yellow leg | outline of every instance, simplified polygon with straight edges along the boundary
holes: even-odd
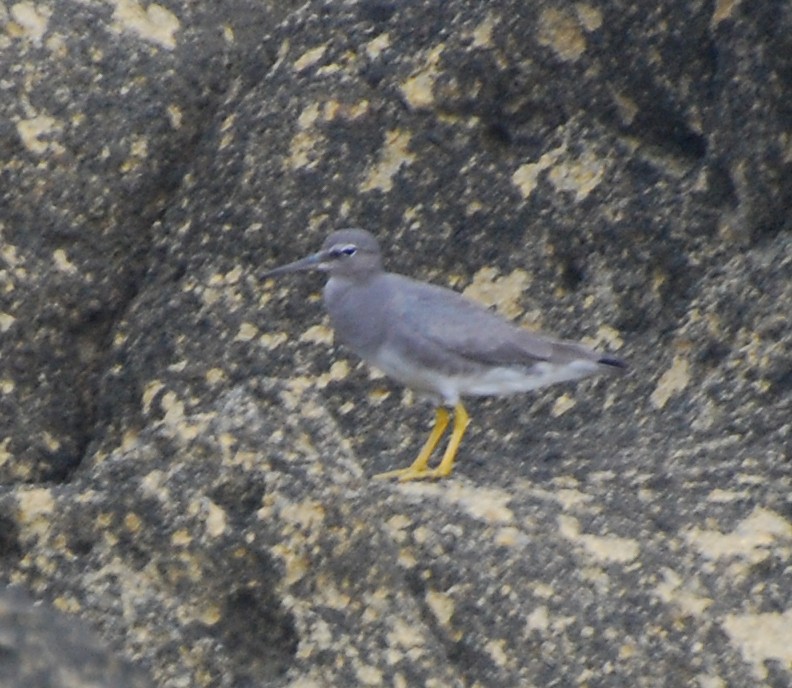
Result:
[[[461,402],[458,402],[455,407],[454,427],[446,450],[440,464],[434,469],[430,471],[426,477],[440,478],[448,476],[452,471],[454,462],[462,439],[469,423],[469,416]]]
[[[434,428],[418,456],[410,467],[376,475],[375,478],[397,478],[401,481],[406,481],[447,477],[452,471],[454,462],[462,439],[469,423],[469,416],[460,401],[454,408],[454,425],[450,439],[440,464],[434,469],[428,468],[428,462],[432,454],[449,424],[449,413],[444,407],[438,407]]]
[[[443,407],[438,407],[436,411],[435,424],[427,440],[415,460],[409,467],[378,474],[374,477],[378,479],[384,479],[397,477],[403,480],[410,480],[422,477],[428,472],[427,466],[430,458],[447,428],[450,419],[448,411]]]

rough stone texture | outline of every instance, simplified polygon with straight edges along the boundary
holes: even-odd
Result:
[[[142,671],[120,661],[102,645],[84,623],[40,604],[35,604],[21,591],[12,587],[0,591],[0,686],[18,688],[147,688],[153,686]]]
[[[89,622],[112,649],[149,672],[159,686],[357,685],[514,686],[786,686],[792,682],[792,504],[791,428],[792,180],[792,10],[787,2],[667,2],[654,11],[631,2],[547,3],[262,3],[239,0],[213,3],[21,2],[0,7],[0,347],[0,579]],[[633,374],[524,397],[471,402],[472,425],[451,481],[403,486],[369,481],[375,472],[407,464],[422,441],[430,411],[332,345],[318,298],[321,279],[305,275],[259,284],[257,272],[313,250],[332,227],[362,225],[380,235],[391,268],[468,291],[524,323],[597,344],[629,359]]]

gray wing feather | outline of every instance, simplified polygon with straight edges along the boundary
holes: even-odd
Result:
[[[398,281],[391,304],[391,317],[400,324],[400,337],[413,340],[413,350],[416,343],[429,357],[454,356],[476,363],[491,365],[520,365],[529,366],[542,361],[561,362],[577,359],[597,360],[599,354],[578,343],[559,340],[521,328],[479,304],[452,290],[419,282],[403,276],[392,274],[388,276]]]

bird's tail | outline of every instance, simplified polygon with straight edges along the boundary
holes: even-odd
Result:
[[[619,373],[624,373],[629,369],[626,363],[620,359],[610,356],[602,356],[596,362],[609,371]]]

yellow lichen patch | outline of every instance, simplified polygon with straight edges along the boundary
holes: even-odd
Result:
[[[548,178],[557,191],[574,192],[576,202],[580,202],[598,186],[604,177],[606,168],[605,161],[592,151],[584,151],[579,157],[565,160],[563,156],[566,151],[566,144],[546,152],[535,162],[526,163],[517,168],[512,175],[512,182],[526,199],[531,194],[538,184],[540,174],[549,169]]]
[[[51,490],[43,488],[33,488],[20,491],[17,495],[17,519],[20,526],[21,535],[40,538],[48,531],[51,520],[51,515],[55,507],[55,502]]]
[[[584,493],[573,487],[550,490],[539,488],[527,487],[526,491],[535,496],[541,499],[554,500],[558,502],[564,510],[574,509],[584,507],[592,500],[591,496]]]
[[[597,30],[602,26],[603,21],[602,12],[597,8],[584,2],[580,2],[575,5],[575,11],[578,19],[585,31],[590,32]]]
[[[512,175],[512,182],[520,191],[523,197],[527,198],[537,186],[539,175],[544,171],[550,168],[561,156],[566,150],[564,145],[543,154],[538,161],[521,165]]]
[[[191,544],[193,539],[189,531],[185,529],[180,529],[171,534],[171,544],[175,547],[183,547],[187,546]]]
[[[381,53],[389,47],[391,43],[390,36],[387,32],[380,34],[363,46],[369,59],[375,59],[379,57]]]
[[[327,622],[320,618],[314,618],[304,628],[297,657],[310,657],[313,651],[327,649],[333,646],[334,634]]]
[[[373,404],[379,404],[381,403],[390,397],[390,392],[388,389],[381,387],[376,387],[368,391],[367,396],[368,401]],[[350,402],[350,410],[356,407]]]
[[[438,65],[440,57],[444,49],[444,45],[440,44],[432,49],[426,57],[422,66],[412,73],[410,77],[401,84],[400,89],[408,104],[413,108],[417,109],[430,107],[434,101],[433,89],[434,83],[438,76]]]
[[[324,123],[340,120],[348,122],[357,120],[366,115],[370,112],[370,103],[366,99],[354,102],[346,102],[330,99],[322,103],[316,102],[309,103],[302,111],[297,119],[297,130],[290,143],[290,153],[286,160],[291,169],[310,168],[315,165],[320,156],[321,147],[325,140],[325,136],[319,126]]]
[[[205,374],[205,378],[208,384],[213,385],[213,386],[225,380],[226,376],[225,371],[219,368],[213,368],[208,370]]]
[[[272,553],[279,557],[285,568],[284,572],[283,583],[286,587],[293,585],[304,577],[310,569],[310,563],[306,557],[302,554],[297,552],[292,548],[285,544],[278,544],[272,547]]]
[[[201,599],[195,601],[191,604],[186,604],[178,607],[174,610],[177,618],[182,625],[192,624],[196,621],[208,625],[214,625],[221,617],[221,609],[214,599],[205,600]],[[171,578],[171,583],[181,582],[185,579],[195,583],[199,577],[200,565],[194,558],[186,556],[182,551],[180,558],[181,569],[170,569],[168,573]],[[144,581],[136,581],[135,585],[139,585]]]
[[[176,45],[174,35],[180,27],[180,23],[178,19],[170,10],[156,3],[150,3],[146,9],[136,0],[110,0],[114,7],[114,29],[119,32],[130,32],[145,40],[156,44],[171,51]]]
[[[596,335],[596,339],[597,343],[604,343],[609,349],[617,351],[622,348],[624,342],[618,330],[608,325],[603,325],[598,328]]]
[[[137,533],[141,529],[142,523],[140,517],[136,514],[132,512],[128,512],[124,518],[124,525],[125,529],[131,533]]]
[[[355,662],[355,671],[358,681],[358,685],[377,686],[383,685],[383,673],[376,667]]]
[[[78,600],[71,596],[64,596],[57,596],[53,601],[53,606],[64,613],[71,614],[75,614],[82,611],[82,607]]]
[[[244,342],[249,341],[256,337],[259,331],[255,325],[244,321],[240,326],[236,335],[234,341],[242,341]]]
[[[402,167],[411,165],[416,156],[408,150],[411,139],[409,132],[398,130],[391,130],[386,133],[385,144],[378,161],[367,170],[366,177],[361,186],[363,192],[378,190],[385,192],[390,191],[393,185],[393,179]]]
[[[575,159],[560,161],[550,169],[548,177],[557,191],[574,192],[576,202],[582,201],[599,185],[604,176],[606,167],[603,160],[590,151],[585,151],[581,156]]]
[[[331,99],[323,103],[322,112],[322,121],[329,122],[339,120],[348,122],[355,121],[369,114],[371,110],[371,105],[369,101],[365,99],[353,102],[347,102]],[[323,223],[327,216],[323,214],[319,216]]]
[[[22,35],[35,43],[40,43],[47,29],[48,21],[52,12],[46,5],[38,5],[32,2],[20,2],[11,6],[10,13],[13,20],[20,27]]]
[[[726,615],[722,622],[722,626],[733,642],[740,650],[747,661],[752,664],[755,676],[761,680],[767,679],[767,668],[765,662],[772,659],[787,667],[792,666],[792,615],[792,609],[787,609],[783,613],[739,614]]]
[[[321,574],[317,576],[316,587],[317,603],[323,604],[332,609],[343,610],[347,610],[352,600],[349,594],[339,589],[334,581]]]
[[[172,128],[175,130],[177,130],[181,128],[183,120],[183,114],[182,110],[178,106],[174,104],[170,104],[166,109],[167,115]]]
[[[542,582],[538,581],[531,586],[531,590],[534,595],[539,598],[548,600],[555,596],[557,593],[556,589],[552,586]]]
[[[321,139],[312,131],[299,130],[292,139],[290,145],[290,153],[288,157],[289,164],[292,169],[309,168],[316,163],[315,156],[311,154],[318,149],[318,143]]]
[[[219,145],[220,150],[222,150],[230,145],[234,139],[234,127],[236,119],[236,114],[232,113],[223,119],[221,123],[220,130],[221,135]]]
[[[144,389],[142,396],[142,410],[145,416],[150,412],[152,402],[157,394],[164,388],[164,384],[160,381],[155,379],[149,382]]]
[[[689,364],[687,360],[680,356],[675,356],[671,366],[660,378],[655,389],[652,393],[650,399],[653,406],[658,409],[662,409],[673,395],[684,390],[687,386],[690,380]]]
[[[274,349],[287,341],[288,341],[288,335],[284,332],[279,332],[277,333],[265,333],[260,336],[258,342],[264,347],[268,349]]]
[[[173,435],[185,441],[193,440],[198,434],[200,429],[198,425],[189,421],[185,413],[185,405],[174,392],[166,392],[163,396],[161,402],[161,408],[165,412],[162,421],[164,426],[168,428]]]
[[[413,532],[413,539],[415,543],[422,546],[431,540],[433,536],[433,532],[425,526],[420,526],[415,528]]]
[[[527,537],[519,528],[512,526],[504,526],[506,527],[499,528],[494,538],[495,545],[506,547],[513,547],[522,544],[526,541]]]
[[[206,505],[205,518],[206,532],[211,537],[217,537],[221,535],[225,532],[227,524],[227,516],[225,510],[210,500],[206,500]]]
[[[787,541],[787,550],[792,542],[792,524],[777,512],[757,506],[748,517],[739,523],[731,533],[722,533],[717,531],[692,528],[686,532],[685,536],[688,542],[698,550],[701,554],[710,559],[730,558],[741,557],[754,564],[766,558],[770,552],[770,548],[783,541]]]
[[[296,72],[301,72],[316,64],[323,57],[326,50],[326,46],[319,46],[306,51],[294,63],[293,67]]]
[[[297,119],[297,127],[301,130],[307,130],[313,127],[319,118],[320,112],[320,106],[318,102],[311,102],[302,110]]]
[[[491,640],[486,643],[484,647],[485,651],[489,654],[493,661],[497,666],[506,667],[509,663],[509,658],[506,648],[507,646],[505,640],[499,639],[501,640]]]
[[[492,40],[492,34],[496,22],[494,14],[488,14],[483,21],[478,24],[474,29],[472,33],[472,47],[490,47]]]
[[[505,491],[492,488],[476,488],[455,482],[450,484],[438,485],[415,482],[400,484],[401,489],[419,496],[423,498],[432,496],[456,505],[465,510],[472,518],[490,524],[510,524],[514,522],[514,515],[511,509],[507,506],[511,499],[511,495]],[[416,529],[414,537],[418,538],[420,529]]]
[[[139,438],[139,434],[137,430],[130,428],[125,430],[123,434],[118,448],[122,453],[126,453],[136,446]]]
[[[617,112],[623,125],[630,126],[633,122],[640,109],[638,105],[633,99],[626,95],[611,88],[611,97],[616,107]]]
[[[512,175],[512,182],[519,190],[524,198],[528,198],[538,184],[539,174],[547,168],[539,163],[527,163],[520,166]]]
[[[349,370],[350,370],[348,362],[344,360],[340,360],[334,362],[328,372],[321,375],[316,379],[315,384],[318,389],[324,389],[331,382],[339,381],[345,379],[349,374]]]
[[[611,536],[596,536],[585,534],[580,536],[580,540],[586,550],[595,558],[603,562],[610,562],[627,563],[632,561],[637,557],[640,552],[640,544],[635,540]]]
[[[128,157],[124,161],[119,168],[122,173],[127,173],[135,171],[141,168],[148,156],[149,152],[147,139],[140,136],[133,136],[130,144]]]
[[[548,630],[550,623],[548,607],[541,605],[533,610],[526,619],[526,626],[527,630],[532,631],[534,630],[542,632]]]
[[[63,131],[63,124],[58,120],[48,115],[40,114],[33,117],[16,122],[17,133],[24,146],[34,154],[40,155],[49,151],[56,153],[62,153],[65,149],[53,139]]]
[[[566,393],[564,393],[555,400],[550,414],[554,417],[559,417],[575,406],[577,401]]]
[[[419,650],[425,645],[426,641],[420,628],[416,628],[414,625],[405,623],[403,619],[394,614],[390,620],[391,629],[387,637],[389,646],[411,651],[414,650]]]
[[[471,283],[464,291],[465,295],[487,306],[496,306],[498,311],[507,318],[514,319],[523,312],[520,303],[521,296],[530,283],[530,276],[523,270],[517,269],[506,275],[499,277],[496,269],[489,267],[485,267],[476,272]]]
[[[56,249],[53,253],[53,262],[57,270],[69,274],[75,274],[77,270],[76,266],[71,261],[66,253],[63,249]]]
[[[61,442],[58,438],[54,436],[48,431],[43,431],[41,435],[42,441],[49,451],[53,452],[58,451],[61,447]]]
[[[551,48],[562,61],[575,61],[586,51],[586,41],[579,22],[577,18],[566,11],[554,8],[547,8],[542,11],[539,21],[539,31],[538,40],[541,45]]]
[[[333,331],[325,325],[314,325],[305,330],[299,337],[299,341],[312,344],[332,345],[333,341]]]
[[[750,494],[746,491],[738,491],[715,488],[707,495],[707,501],[714,503],[728,503],[737,501],[750,499]]]
[[[225,284],[230,284],[228,285],[236,284],[239,282],[243,274],[241,267],[236,266],[223,275]]]
[[[390,532],[395,541],[399,543],[403,543],[407,537],[406,529],[413,523],[411,521],[406,515],[398,514],[393,516],[385,522],[385,526]]]
[[[14,316],[4,312],[0,312],[0,332],[4,333],[8,331],[16,320]]]
[[[638,542],[631,539],[614,536],[600,536],[581,533],[579,523],[576,518],[566,515],[562,515],[558,518],[560,534],[568,539],[581,545],[588,555],[603,563],[627,563],[634,560],[640,554],[640,546]]]
[[[456,501],[474,518],[489,524],[511,523],[514,519],[514,513],[506,506],[511,498],[510,494],[493,489],[469,489],[460,489],[459,494],[448,495]]]
[[[714,28],[721,22],[731,17],[736,6],[740,4],[741,0],[716,0],[710,24],[710,26]]]
[[[285,383],[285,387],[280,393],[280,398],[288,410],[291,410],[302,407],[306,390],[310,389],[314,386],[315,382],[314,378],[302,375],[290,377]]]
[[[213,626],[221,620],[222,616],[222,612],[221,608],[217,603],[209,602],[198,608],[197,613],[196,620],[207,626]]]
[[[684,613],[695,617],[700,616],[710,607],[713,602],[711,598],[698,594],[695,589],[694,584],[684,581],[682,577],[670,568],[662,569],[663,581],[656,586],[654,593],[661,600],[677,607]]]
[[[432,590],[428,590],[425,596],[427,605],[441,626],[447,629],[455,610],[455,605],[453,599],[447,594]]]
[[[0,466],[2,466],[8,462],[9,460],[13,458],[13,454],[7,449],[12,438],[8,437],[0,441]]]
[[[281,522],[287,523],[302,530],[315,530],[322,526],[325,518],[325,512],[324,507],[320,502],[311,500],[306,500],[302,502],[281,504],[277,511],[277,515]]]

